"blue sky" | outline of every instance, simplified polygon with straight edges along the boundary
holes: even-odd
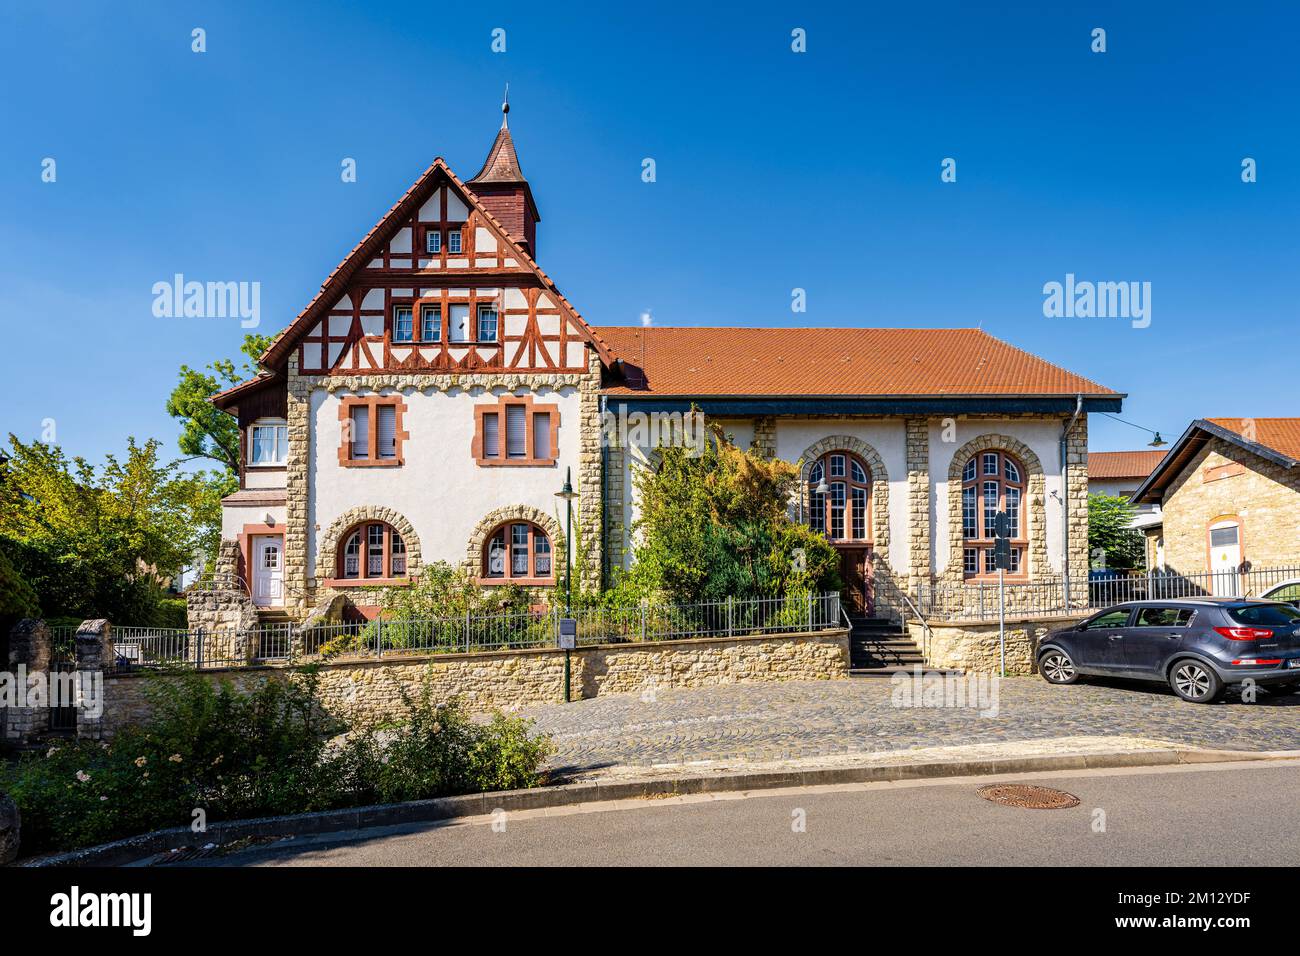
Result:
[[[6,5],[1,24],[0,275],[5,342],[2,428],[30,440],[53,418],[61,445],[96,460],[134,435],[174,441],[177,430],[162,408],[179,366],[235,354],[243,333],[236,319],[155,319],[151,286],[170,277],[261,282],[262,332],[278,331],[310,300],[327,274],[437,154],[467,179],[477,170],[496,130],[502,86],[511,82],[511,129],[540,208],[538,259],[593,324],[632,324],[648,309],[657,325],[975,326],[1130,395],[1124,416],[1175,437],[1193,417],[1295,415],[1295,264],[1300,248],[1298,13],[1281,3],[1197,11],[1186,3],[932,4],[808,8],[807,4],[637,5],[624,12],[535,4],[496,4],[465,14],[434,3],[172,3]],[[1126,319],[1044,318],[1042,285],[1070,273],[1083,280],[1151,282],[1151,326],[1135,330]],[[1143,447],[1144,433],[1094,415],[1093,450]],[[1241,183],[1242,158],[1257,159],[1258,183]],[[357,159],[358,182],[340,182],[342,158]],[[939,181],[943,158],[957,159],[957,183]],[[207,53],[190,52],[192,28],[207,30]],[[1092,28],[1107,30],[1107,53],[1090,52]],[[790,312],[794,287],[807,289],[807,313]],[[790,51],[793,28],[807,30],[807,53]],[[656,159],[657,183],[640,181],[644,157]],[[57,182],[41,182],[43,158],[57,160]],[[506,53],[491,52],[492,29],[506,30]]]

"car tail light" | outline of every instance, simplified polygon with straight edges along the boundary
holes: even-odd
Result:
[[[1270,665],[1280,665],[1283,659],[1239,659],[1231,662],[1235,666]]]
[[[1215,627],[1214,630],[1219,634],[1231,640],[1242,641],[1251,641],[1271,638],[1274,634],[1273,629],[1265,628],[1243,627]]]

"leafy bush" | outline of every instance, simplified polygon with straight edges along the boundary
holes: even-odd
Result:
[[[788,505],[799,486],[799,470],[790,463],[738,449],[718,433],[714,441],[700,455],[682,447],[660,448],[661,468],[639,472],[636,483],[641,506],[634,566],[616,582],[614,600],[625,605],[630,598],[646,597],[683,603],[709,602],[734,597],[782,596],[790,592],[839,590],[837,553],[824,537],[790,519]]]
[[[0,767],[0,790],[10,793],[23,815],[23,853],[80,847],[161,828],[190,824],[201,809],[209,822],[361,805],[379,800],[405,800],[536,785],[542,781],[541,765],[553,750],[547,738],[531,734],[529,722],[496,715],[487,723],[474,722],[456,701],[435,703],[427,686],[407,706],[407,715],[390,730],[367,729],[329,740],[347,729],[321,707],[316,670],[308,667],[283,679],[270,679],[250,692],[188,672],[154,676],[147,692],[154,709],[146,724],[122,731],[110,745],[83,741],[59,745]]]

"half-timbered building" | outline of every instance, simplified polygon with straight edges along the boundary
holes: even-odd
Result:
[[[1122,396],[975,330],[670,328],[600,327],[588,323],[537,263],[538,208],[504,119],[481,170],[463,182],[440,157],[357,244],[261,358],[261,374],[212,399],[240,421],[242,463],[238,491],[224,500],[222,534],[255,603],[300,616],[327,594],[413,581],[427,561],[463,563],[484,586],[510,582],[545,587],[562,580],[565,540],[555,494],[571,470],[585,543],[574,574],[594,588],[631,559],[635,469],[653,466],[653,448],[635,446],[602,426],[602,416],[699,408],[746,446],[802,464],[802,491],[791,512],[824,532],[841,551],[849,598],[867,611],[926,582],[983,579],[991,572],[990,514],[1003,509],[1014,516],[1012,579],[1041,580],[1074,569],[1086,575],[1087,414],[1119,409]]]

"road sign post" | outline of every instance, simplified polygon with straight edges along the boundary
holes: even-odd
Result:
[[[1010,537],[1011,531],[1011,523],[1009,515],[1004,511],[998,511],[995,516],[994,522],[995,538],[994,556],[999,582],[999,651],[1001,676],[1006,677],[1005,636],[1005,572],[1010,569],[1011,563]]]

